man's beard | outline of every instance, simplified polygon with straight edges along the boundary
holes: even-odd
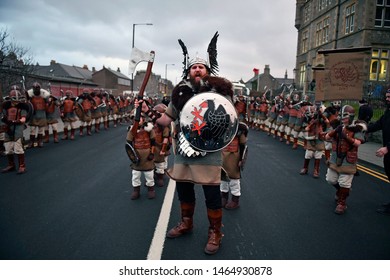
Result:
[[[190,82],[192,86],[192,87],[195,91],[199,91],[199,90],[201,86],[201,79],[199,80],[195,79],[198,78],[202,78],[199,76],[195,76],[197,77],[190,77]]]

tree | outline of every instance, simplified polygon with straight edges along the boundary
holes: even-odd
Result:
[[[23,79],[31,74],[33,70],[33,64],[32,66],[33,57],[29,53],[29,49],[18,44],[14,39],[10,38],[10,34],[6,28],[0,30],[0,79],[1,83],[0,88],[0,97],[7,94],[8,91],[12,85],[19,85],[23,88]]]

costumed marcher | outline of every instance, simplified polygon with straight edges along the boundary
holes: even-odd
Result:
[[[311,159],[314,158],[314,165],[313,178],[319,178],[320,172],[320,163],[325,146],[324,141],[324,132],[329,125],[329,122],[324,116],[319,108],[315,106],[308,106],[306,115],[308,124],[305,128],[304,136],[307,141],[305,154],[304,161],[304,165],[300,172],[301,175],[306,175],[308,172],[309,164]]]
[[[145,186],[147,189],[147,195],[148,199],[155,199],[155,191],[154,187],[155,183],[154,178],[154,172],[155,164],[154,166],[155,134],[153,128],[153,124],[145,114],[141,114],[139,123],[136,132],[131,130],[135,124],[129,127],[126,139],[127,143],[132,146],[136,154],[137,160],[131,164],[132,174],[132,183],[133,191],[130,199],[135,200],[140,197],[141,187],[141,178],[143,173],[145,180]],[[133,116],[135,115],[135,110]]]
[[[165,171],[168,165],[168,157],[170,154],[171,135],[171,131],[170,126],[163,126],[157,123],[155,123],[153,128],[155,133],[155,155],[154,159],[155,167],[155,173],[157,180],[157,187],[164,187],[164,179]],[[153,109],[157,111],[161,114],[165,113],[167,106],[162,103],[156,105]]]
[[[312,104],[308,101],[308,97],[306,94],[304,97],[303,95],[303,100],[297,103],[295,106],[298,110],[296,118],[296,121],[292,132],[293,140],[293,144],[292,149],[297,149],[298,147],[298,141],[299,137],[303,136],[303,132],[307,124],[305,121],[306,116],[305,115],[308,106],[312,106]],[[306,141],[304,138],[304,149],[306,146]]]
[[[30,129],[30,137],[29,141],[28,148],[33,148],[35,145],[35,140],[37,140],[37,145],[39,148],[43,147],[43,139],[45,127],[47,126],[46,112],[46,108],[50,94],[47,90],[42,89],[40,84],[38,82],[34,82],[32,89],[28,90],[28,100],[32,103],[34,110],[33,115],[29,123]]]
[[[256,115],[256,108],[255,103],[256,105],[256,99],[252,96],[251,98],[250,96],[248,107],[248,119],[247,123],[250,128],[255,129]]]
[[[222,153],[223,159],[223,167],[226,171],[230,180],[222,180],[220,186],[222,201],[222,207],[229,209],[235,209],[239,207],[239,202],[241,195],[241,171],[246,159],[247,153],[247,146],[246,144],[249,130],[247,125],[240,121],[236,136],[234,137],[232,141],[227,147],[223,149]],[[229,192],[232,196],[229,202]]]
[[[255,110],[255,115],[256,129],[258,129],[262,131],[265,131],[265,124],[267,119],[268,111],[269,107],[268,102],[265,96],[263,96],[260,100],[259,104],[258,105],[256,101]]]
[[[65,95],[65,99],[61,100],[60,111],[61,117],[64,126],[62,140],[67,140],[69,136],[69,127],[70,129],[70,140],[74,140],[75,131],[77,127],[77,117],[75,112],[76,106],[76,100],[71,90],[66,90]]]
[[[219,250],[222,238],[222,210],[220,188],[222,170],[222,160],[221,149],[229,143],[221,135],[230,135],[229,140],[234,136],[238,125],[237,114],[232,102],[233,96],[233,86],[231,82],[223,78],[215,76],[218,70],[216,43],[218,36],[217,32],[210,43],[208,49],[209,57],[208,61],[198,57],[189,61],[187,49],[183,42],[179,39],[184,55],[184,65],[183,80],[173,88],[171,101],[165,113],[161,115],[154,110],[150,110],[144,102],[141,109],[146,112],[161,125],[167,126],[173,121],[182,128],[179,133],[173,132],[176,137],[177,143],[173,166],[167,169],[167,175],[176,182],[176,189],[180,203],[181,215],[181,220],[178,225],[170,229],[167,234],[167,238],[175,238],[192,231],[193,227],[193,218],[196,202],[194,184],[200,184],[203,188],[209,223],[208,234],[208,240],[203,252],[207,254],[215,254]],[[135,105],[139,107],[139,101],[136,101]],[[235,130],[231,127],[235,124]]]
[[[95,102],[90,93],[90,91],[88,88],[84,88],[82,94],[76,99],[77,105],[77,109],[79,109],[79,104],[81,107],[80,111],[76,111],[76,113],[79,112],[78,115],[80,122],[79,133],[80,137],[84,135],[84,127],[86,127],[88,137],[92,135],[91,131],[92,129],[92,109],[95,104]]]
[[[267,135],[270,136],[272,132],[272,129],[274,129],[274,138],[276,138],[277,132],[277,131],[275,128],[275,123],[279,113],[280,105],[279,107],[280,98],[279,96],[275,96],[275,97],[272,101],[271,109],[269,110],[268,119],[268,131]]]
[[[102,114],[102,113],[101,109],[102,105],[106,105],[102,102],[102,97],[101,92],[99,88],[94,88],[91,94],[91,96],[94,101],[91,110],[91,115],[92,121],[91,125],[94,126],[95,130],[95,133],[99,133],[100,131],[100,125]]]
[[[289,102],[289,96],[284,97],[283,94],[280,94],[280,101],[278,105],[279,106],[278,113],[275,123],[275,128],[274,137],[275,139],[278,135],[278,131],[280,133],[279,136],[279,141],[282,142],[284,141],[285,131],[285,129],[287,125],[289,117],[289,106],[288,108]]]
[[[286,137],[286,144],[290,144],[290,142],[294,142],[294,137],[293,130],[296,123],[299,110],[299,100],[300,98],[298,93],[293,93],[292,96],[291,101],[288,105],[289,109],[289,116],[285,131]]]
[[[341,101],[337,100],[339,101],[331,101],[330,106],[326,107],[323,114],[327,118],[329,122],[329,126],[326,132],[326,133],[333,129],[335,129],[340,123],[339,113],[340,111]],[[325,162],[328,163],[331,154],[332,148],[332,142],[330,141],[325,141],[327,140],[324,141],[325,145],[325,152],[324,150],[325,158]]]
[[[48,101],[46,105],[46,114],[47,126],[45,127],[44,136],[44,143],[49,143],[49,137],[50,139],[49,131],[51,127],[52,131],[53,139],[54,143],[59,143],[58,132],[58,123],[59,113],[58,109],[61,104],[59,99],[51,94],[48,98]]]
[[[32,104],[31,107],[24,101],[26,101],[25,95],[21,93],[20,89],[17,86],[13,86],[9,94],[9,100],[5,102],[4,101],[2,114],[3,116],[1,121],[5,124],[5,138],[4,140],[5,154],[8,160],[8,165],[2,170],[2,174],[16,170],[14,155],[17,155],[19,165],[17,174],[22,174],[26,172],[25,155],[23,143],[23,131],[26,127],[25,123],[26,123],[29,112],[31,112]]]
[[[335,209],[335,214],[344,214],[347,208],[346,200],[350,193],[354,176],[357,170],[358,152],[358,147],[365,141],[365,133],[367,126],[365,122],[354,121],[355,109],[349,105],[344,105],[341,110],[341,124],[335,129],[327,133],[325,137],[326,140],[332,140],[332,151],[328,166],[326,177],[326,181],[336,188],[336,197],[337,205]]]
[[[382,132],[382,143],[383,147],[379,148],[376,152],[376,156],[383,157],[384,169],[389,181],[390,181],[390,89],[388,89],[385,96],[385,100],[386,108],[384,114],[374,123],[368,126],[367,132],[373,132],[381,130]],[[390,215],[390,202],[387,202],[377,209],[376,211],[381,214]]]
[[[244,96],[241,94],[237,96],[236,95],[234,99],[235,99],[234,105],[237,111],[239,118],[240,121],[245,122],[247,121],[247,105]]]
[[[110,107],[109,103],[110,103],[108,94],[106,91],[102,96],[102,104],[101,108],[102,118],[103,125],[105,130],[108,130],[109,126],[109,123],[110,109],[111,111]],[[101,89],[102,92],[105,90]]]

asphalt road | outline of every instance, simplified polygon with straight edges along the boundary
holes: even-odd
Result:
[[[0,259],[17,260],[146,260],[152,250],[162,251],[155,255],[163,260],[205,260],[210,259],[233,260],[369,260],[390,260],[390,217],[378,214],[375,210],[380,204],[390,199],[390,187],[387,183],[364,172],[354,179],[352,192],[348,200],[348,210],[344,216],[335,215],[334,189],[325,182],[326,165],[321,164],[321,178],[298,175],[303,164],[304,152],[302,148],[295,150],[262,132],[250,130],[248,143],[249,153],[241,184],[242,188],[241,207],[236,210],[224,210],[223,227],[224,236],[221,248],[217,255],[209,256],[202,253],[207,239],[207,218],[201,186],[197,188],[197,201],[194,232],[180,238],[163,240],[166,228],[160,226],[161,219],[166,217],[168,229],[179,221],[179,205],[176,195],[169,201],[169,192],[173,191],[174,183],[170,187],[156,188],[157,196],[153,201],[146,198],[146,188],[142,188],[140,200],[130,201],[131,187],[131,170],[124,149],[126,126],[120,126],[91,136],[77,137],[74,141],[62,141],[58,144],[50,143],[41,148],[27,149],[26,156],[27,173],[19,176],[14,173],[0,174]],[[1,156],[0,165],[5,167],[6,159]],[[309,171],[311,175],[313,164],[312,162]]]

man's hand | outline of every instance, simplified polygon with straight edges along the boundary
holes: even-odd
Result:
[[[388,153],[388,148],[386,147],[382,147],[376,151],[376,156],[381,157],[382,157]]]

